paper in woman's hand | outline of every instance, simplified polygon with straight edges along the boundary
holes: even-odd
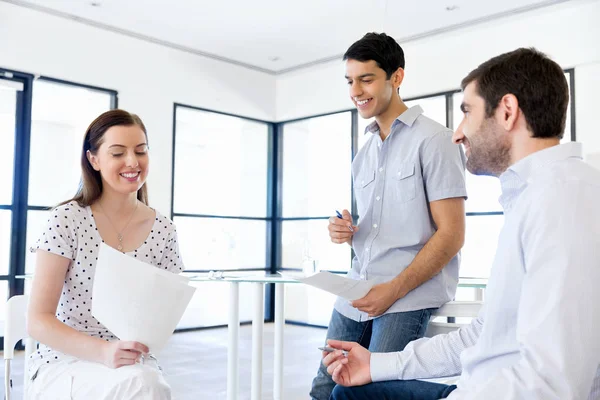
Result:
[[[99,252],[94,280],[92,296],[92,315],[119,339],[137,341],[146,345],[154,355],[160,352],[175,329],[195,291],[195,287],[188,285],[188,278],[165,271],[124,254],[102,243]]]

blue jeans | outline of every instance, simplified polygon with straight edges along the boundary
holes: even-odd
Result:
[[[356,342],[373,352],[388,352],[401,351],[410,342],[419,338],[424,335],[432,313],[435,309],[426,309],[413,311],[386,314],[372,320],[361,322],[355,321],[346,317],[334,310],[330,321],[327,333],[327,339],[332,339]],[[329,400],[335,384],[321,362],[317,375],[313,380],[310,395],[313,400]]]
[[[391,381],[372,383],[367,385],[354,387],[348,387],[336,386],[331,396],[331,400],[369,400],[373,399],[382,400],[436,400],[445,398],[457,387],[454,385],[450,386],[442,384],[412,380],[405,381],[400,380],[396,381]]]

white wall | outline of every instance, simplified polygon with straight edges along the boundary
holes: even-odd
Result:
[[[577,139],[584,143],[585,152],[600,151],[600,135],[597,135],[597,97],[600,93],[600,47],[597,42],[600,37],[600,1],[575,1],[514,16],[403,44],[406,58],[406,70],[405,81],[401,87],[401,94],[404,98],[413,97],[459,88],[460,80],[482,62],[495,55],[521,47],[534,46],[549,55],[565,68],[575,67]],[[276,85],[276,117],[280,121],[352,108],[348,95],[343,62],[335,61],[279,76]]]
[[[271,121],[275,119],[275,77],[266,74],[161,46],[10,4],[0,2],[0,67],[117,90],[119,94],[119,107],[140,115],[148,128],[151,147],[151,169],[149,184],[151,204],[164,214],[169,215],[171,202],[172,145],[173,103],[177,102],[220,111]]]

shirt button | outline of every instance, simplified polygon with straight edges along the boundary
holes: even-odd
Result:
[[[376,199],[378,202],[380,200],[380,196],[377,196]]]
[[[382,172],[383,170],[382,166],[381,168],[380,166],[379,171]]]
[[[377,224],[373,224],[373,228],[377,228],[379,226]]]

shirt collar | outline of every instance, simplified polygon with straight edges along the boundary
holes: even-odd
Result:
[[[423,113],[423,109],[418,105],[416,105],[406,110],[396,118],[392,124],[392,129],[398,122],[395,121],[398,121],[410,127],[414,124],[415,120]],[[374,121],[365,128],[365,133],[376,133],[380,130],[376,120]]]
[[[512,171],[523,181],[529,181],[534,174],[541,168],[546,165],[551,163],[569,158],[577,158],[582,159],[582,147],[581,143],[569,142],[544,149],[533,153],[520,160],[507,169]],[[502,180],[503,173],[499,178]]]
[[[554,162],[571,158],[577,158],[582,159],[582,143],[570,142],[535,152],[517,162],[511,166],[499,177],[502,191],[499,201],[505,210],[509,211],[514,201],[530,182],[537,172],[545,166]]]

